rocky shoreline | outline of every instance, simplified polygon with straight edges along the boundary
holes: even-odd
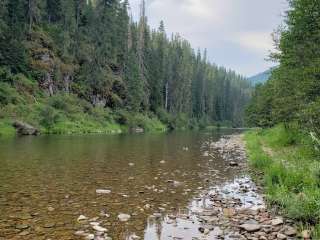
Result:
[[[292,222],[274,214],[271,210],[266,207],[264,200],[259,187],[257,187],[249,177],[244,177],[235,180],[234,183],[225,186],[221,188],[217,188],[214,192],[209,193],[209,199],[212,207],[199,214],[199,218],[203,220],[204,226],[201,230],[205,233],[210,233],[211,230],[219,232],[218,239],[240,239],[257,240],[298,239],[297,231]],[[222,158],[228,162],[230,166],[242,169],[247,168],[245,144],[242,135],[230,135],[222,138],[217,142],[210,143],[210,148],[219,152]],[[305,239],[309,238],[308,232],[303,232],[301,237]],[[217,231],[217,225],[224,231]]]

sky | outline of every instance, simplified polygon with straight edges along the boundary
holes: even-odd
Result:
[[[163,20],[165,25],[166,30],[169,36],[173,33],[178,33],[190,42],[195,49],[207,49],[209,61],[233,70],[245,76],[251,76],[264,71],[276,63],[266,60],[270,52],[274,49],[271,33],[283,22],[283,16],[288,8],[286,0],[146,0],[146,13],[148,18],[148,22],[152,28],[158,28],[160,21]],[[136,20],[139,15],[139,7],[141,0],[129,0],[133,16]]]

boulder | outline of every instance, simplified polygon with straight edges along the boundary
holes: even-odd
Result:
[[[35,135],[35,136],[40,134],[40,131],[36,128],[26,123],[20,121],[16,121],[13,123],[13,127],[15,127],[19,135]]]
[[[136,133],[144,133],[144,129],[140,127],[135,127],[137,128],[131,128],[131,132]]]

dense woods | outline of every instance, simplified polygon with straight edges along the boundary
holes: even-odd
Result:
[[[142,2],[139,22],[134,22],[130,16],[128,1],[108,0],[1,0],[0,15],[0,105],[2,109],[0,116],[5,119],[18,118],[47,127],[57,124],[62,121],[74,122],[77,117],[71,115],[77,105],[84,114],[107,120],[125,124],[133,113],[147,115],[152,118],[158,118],[165,124],[173,128],[182,125],[225,123],[235,126],[242,126],[244,108],[250,97],[251,87],[243,77],[229,70],[211,63],[207,60],[206,51],[194,51],[188,42],[177,34],[166,36],[164,23],[160,22],[158,30],[151,29],[147,20],[144,0]],[[26,112],[33,112],[33,116],[27,115]],[[65,117],[62,110],[68,110]]]
[[[320,136],[320,44],[320,2],[316,0],[291,0],[284,27],[280,28],[275,36],[277,47],[279,51],[270,56],[281,64],[273,71],[271,79],[263,85],[257,86],[251,103],[247,111],[248,122],[253,126],[269,127],[279,123],[284,123],[286,127],[298,124],[299,128],[310,133],[316,139],[316,135]]]

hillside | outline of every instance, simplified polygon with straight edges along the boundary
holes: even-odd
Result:
[[[91,132],[117,132],[124,128],[140,127],[146,129],[183,128],[218,123],[239,126],[243,124],[244,107],[251,95],[251,88],[246,79],[232,71],[208,62],[206,55],[195,51],[187,40],[181,38],[178,34],[169,38],[165,31],[163,21],[156,30],[149,27],[142,0],[141,17],[137,23],[129,18],[128,1],[71,1],[67,0],[51,1],[31,1],[30,5],[23,0],[3,1],[0,11],[0,120],[7,130],[14,120],[24,121],[48,133]]]
[[[271,69],[273,68],[269,69],[263,72],[253,76],[247,79],[254,85],[256,85],[260,83],[264,83],[270,78],[271,74],[271,73],[273,69]]]

